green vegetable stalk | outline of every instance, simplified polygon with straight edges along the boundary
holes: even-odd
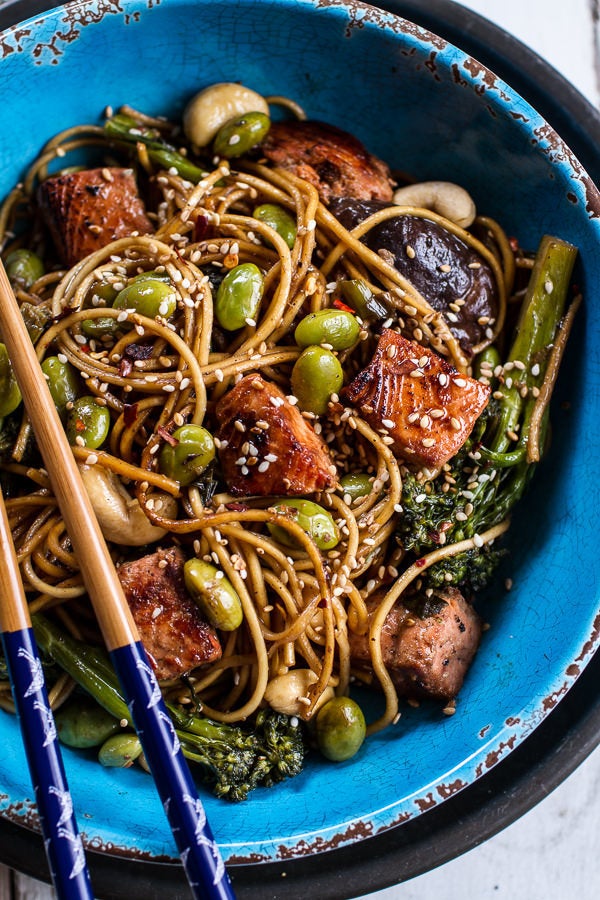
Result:
[[[567,335],[563,325],[571,275],[577,251],[570,243],[545,235],[540,244],[510,349],[500,379],[494,379],[494,399],[476,424],[468,442],[446,471],[425,485],[410,474],[404,479],[402,504],[403,508],[398,537],[402,546],[420,556],[446,543],[450,544],[479,535],[507,518],[524,491],[542,454],[548,419],[547,405],[559,364],[556,348],[563,345]],[[425,578],[433,586],[449,585],[466,586],[476,591],[488,583],[503,551],[484,545],[441,560],[426,571]],[[488,372],[498,360],[496,348],[487,348]],[[481,361],[475,360],[474,370],[476,375],[481,371]]]
[[[134,145],[140,143],[146,146],[149,159],[163,169],[175,168],[180,176],[191,183],[196,184],[205,176],[205,172],[180,153],[162,138],[158,130],[150,128],[138,122],[135,118],[121,113],[117,113],[105,121],[104,131],[108,138],[127,144]]]
[[[212,721],[186,708],[167,703],[167,708],[171,716],[185,756],[199,765],[202,776],[209,783],[214,794],[232,801],[244,800],[250,791],[259,786],[270,786],[302,771],[306,749],[301,728],[297,720],[268,710],[260,711],[253,725],[239,727]],[[77,641],[44,616],[37,615],[32,619],[38,646],[65,671],[101,706],[117,719],[131,723],[130,713],[119,689],[117,678],[106,653],[101,649]]]

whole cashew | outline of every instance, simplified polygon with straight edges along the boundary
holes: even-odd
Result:
[[[239,84],[226,82],[216,84],[202,90],[191,99],[184,110],[183,119],[184,132],[190,141],[199,148],[207,146],[226,122],[237,116],[250,112],[260,112],[269,115],[269,107],[265,99],[258,93]]]
[[[277,676],[269,682],[264,694],[264,700],[276,711],[287,715],[305,718],[307,707],[300,698],[306,697],[308,690],[318,679],[317,675],[310,669],[292,669],[287,672]],[[333,688],[328,685],[318,700],[313,712],[334,696]]]
[[[463,228],[468,228],[474,221],[476,214],[476,207],[469,193],[462,187],[451,182],[435,181],[428,181],[405,186],[396,190],[393,195],[393,200],[395,204],[403,206],[413,206],[431,210],[444,217]]]
[[[165,530],[152,524],[142,509],[137,499],[131,496],[115,474],[101,465],[92,465],[80,464],[79,467],[83,481],[104,537],[109,541],[128,546],[140,546],[157,541],[165,535]],[[162,510],[167,517],[175,514],[177,504],[175,498],[160,494],[163,505]]]

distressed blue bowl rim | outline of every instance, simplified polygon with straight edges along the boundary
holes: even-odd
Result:
[[[524,709],[523,715],[524,729],[517,739],[516,744],[521,743],[530,729],[536,725],[539,714],[537,706],[541,697],[536,697],[528,709]],[[594,635],[592,642],[587,642],[587,638],[590,634],[586,634],[584,643],[577,646],[577,650],[581,652],[575,655],[567,654],[570,664],[579,655],[581,664],[578,671],[591,657],[596,645],[596,639]],[[550,693],[559,696],[566,692],[571,685],[575,680],[576,675],[574,672],[565,680],[559,679],[552,685],[553,689]],[[391,827],[389,820],[385,820],[388,813],[387,809],[380,808],[378,815],[382,818],[383,825],[380,823],[382,828]],[[552,145],[548,152],[556,152],[560,153],[560,144],[553,144],[553,139],[550,135],[550,142]],[[506,96],[511,96],[511,92],[503,85],[497,83],[498,90],[504,92]],[[460,764],[458,767],[450,767],[450,771],[454,774],[463,770]],[[568,167],[571,163],[567,160],[558,160],[559,167],[565,165]],[[491,752],[498,752],[499,748],[490,747]],[[532,719],[527,722],[527,713],[531,713]],[[342,4],[332,4],[333,6],[341,8]],[[461,57],[459,53],[458,56],[454,55],[452,59],[457,59]],[[361,8],[362,4],[356,4],[354,8]],[[502,748],[500,748],[500,757],[502,754]],[[144,5],[140,3],[140,8]],[[577,168],[577,163],[573,163]],[[568,662],[565,658],[564,663]]]

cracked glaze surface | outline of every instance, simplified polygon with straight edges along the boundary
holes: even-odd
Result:
[[[534,246],[544,232],[554,232],[580,246],[579,278],[586,301],[570,350],[554,421],[552,456],[539,470],[536,485],[514,521],[507,571],[515,585],[508,595],[500,586],[481,608],[491,625],[451,718],[443,717],[435,706],[404,710],[398,726],[372,738],[356,759],[338,766],[312,760],[301,776],[273,790],[256,792],[248,802],[232,807],[207,796],[206,809],[226,860],[232,863],[286,860],[348,845],[420,815],[463,788],[507,756],[559,702],[598,646],[598,560],[594,537],[600,513],[587,487],[586,473],[598,470],[598,446],[590,439],[596,429],[600,377],[593,337],[598,328],[598,194],[571,152],[537,113],[486,68],[424,29],[362,3],[319,0],[202,3],[183,0],[100,0],[74,4],[0,34],[0,113],[6,138],[0,144],[0,194],[22,175],[23,165],[55,131],[79,122],[98,120],[105,106],[128,103],[151,113],[179,113],[191,92],[209,82],[241,79],[264,94],[285,93],[302,102],[309,114],[353,131],[376,153],[416,177],[456,180],[470,189],[482,213],[496,217],[527,246]],[[137,770],[104,770],[85,756],[66,751],[66,764],[81,831],[90,848],[137,859],[170,860],[177,854],[148,776]],[[15,720],[0,712],[0,814],[35,829],[36,819]]]

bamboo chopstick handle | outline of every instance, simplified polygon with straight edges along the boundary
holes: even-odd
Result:
[[[58,897],[62,900],[94,900],[82,842],[77,828],[58,741],[56,728],[49,702],[42,668],[32,628],[3,497],[0,490],[0,627],[13,695],[42,829],[51,878]]]
[[[89,595],[108,650],[115,665],[131,714],[172,830],[193,895],[204,899],[225,900],[234,896],[230,881],[206,818],[191,775],[161,695],[160,689],[143,648],[111,557],[91,504],[4,268],[0,262],[0,330],[60,509]]]

